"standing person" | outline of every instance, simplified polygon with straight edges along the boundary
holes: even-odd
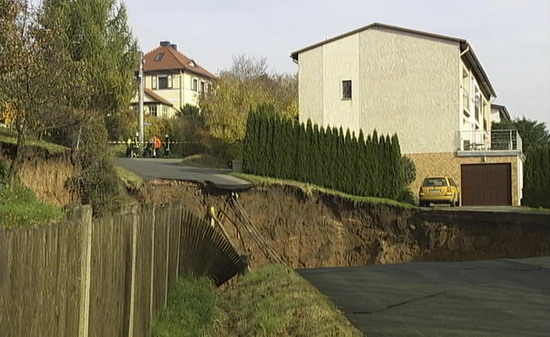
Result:
[[[164,157],[167,158],[170,156],[170,139],[168,134],[165,135],[164,144]]]
[[[133,147],[132,138],[130,137],[128,137],[127,142],[126,156],[129,157],[134,157],[134,151]]]
[[[153,157],[156,158],[158,157],[158,151],[159,149],[162,145],[160,138],[159,138],[156,136],[154,136],[152,141],[153,145]]]

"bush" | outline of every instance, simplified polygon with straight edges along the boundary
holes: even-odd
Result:
[[[407,203],[413,205],[418,205],[418,201],[416,196],[412,191],[410,188],[406,188],[402,190],[401,191],[398,196],[397,201],[404,203]]]
[[[524,184],[522,204],[531,207],[539,207],[550,208],[550,148],[543,146],[532,146],[527,153],[524,174]]]
[[[372,196],[397,199],[413,173],[414,166],[411,161],[406,168],[403,167],[405,160],[401,156],[398,137],[380,136],[375,132],[365,140],[361,132],[358,138],[348,130],[320,128],[309,121],[305,124],[300,124],[295,121],[278,117],[271,106],[261,105],[249,114],[246,135],[244,141],[243,168],[245,172],[259,175],[296,180],[338,190],[346,193],[365,196]]]
[[[81,169],[76,186],[79,190],[83,203],[87,203],[92,204],[95,213],[99,212],[103,209],[117,206],[121,196],[122,187],[108,150],[108,135],[104,122],[99,118],[95,119],[93,118],[83,125],[80,144],[81,144],[75,155],[76,162]]]

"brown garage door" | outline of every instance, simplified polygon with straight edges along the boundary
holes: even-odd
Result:
[[[461,165],[461,170],[462,204],[466,206],[510,205],[512,204],[511,187],[511,164],[508,163],[504,164],[465,164]]]

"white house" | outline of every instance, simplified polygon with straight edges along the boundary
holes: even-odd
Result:
[[[492,147],[491,116],[491,103],[497,94],[472,47],[466,40],[377,23],[375,23],[292,52],[291,57],[299,66],[299,109],[302,122],[308,119],[322,126],[341,126],[356,132],[361,128],[366,135],[375,129],[382,134],[398,134],[403,153],[414,160],[417,170],[417,179],[412,187],[417,190],[424,177],[432,175],[448,175],[461,184],[463,205],[519,204],[521,196],[522,161],[521,139],[516,132],[508,133],[507,146]]]
[[[205,93],[211,88],[212,82],[215,76],[196,62],[195,60],[189,58],[177,50],[177,46],[167,41],[161,41],[158,47],[144,55],[144,99],[145,113],[155,116],[162,117],[171,117],[186,104],[197,105],[197,101],[200,94]],[[138,102],[137,92],[132,102],[132,106],[137,106]]]

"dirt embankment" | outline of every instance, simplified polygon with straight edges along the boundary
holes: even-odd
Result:
[[[342,198],[315,193],[306,193],[299,189],[287,186],[260,186],[239,194],[238,201],[252,222],[262,234],[268,246],[278,252],[284,261],[296,268],[393,263],[413,261],[457,261],[550,255],[550,215],[437,211],[423,211],[415,209],[403,209],[386,205],[359,205]],[[230,207],[227,194],[217,194],[197,184],[183,182],[151,181],[144,188],[141,195],[141,202],[165,202],[179,200],[201,216],[207,217],[209,207],[214,207],[234,243],[242,250],[250,253],[253,266],[263,265],[268,261],[242,228],[238,232],[232,222],[239,223],[234,207]]]
[[[25,151],[21,166],[18,173],[21,181],[24,185],[34,190],[41,199],[60,207],[71,204],[76,204],[80,203],[80,197],[78,192],[74,187],[74,181],[79,174],[79,170],[73,163],[70,152],[51,154],[46,149],[38,147],[28,147]],[[15,145],[4,143],[0,143],[0,158],[7,161],[14,156]]]
[[[277,252],[285,262],[296,268],[391,263],[414,261],[451,261],[510,258],[550,255],[550,215],[436,211],[423,211],[416,209],[403,209],[386,205],[358,205],[348,200],[315,192],[307,193],[295,187],[271,185],[257,187],[239,194],[238,202],[265,239],[267,245]],[[158,180],[147,182],[137,196],[138,202],[151,203],[181,202],[200,216],[207,218],[209,209],[213,206],[228,232],[231,239],[241,251],[250,253],[253,266],[263,265],[269,261],[240,226],[235,226],[233,222],[239,224],[237,214],[227,201],[229,196],[195,183]],[[71,188],[80,171],[72,162],[69,154],[51,154],[40,149],[27,151],[20,173],[21,180],[28,186],[34,189],[42,199],[60,206],[80,202],[78,192]],[[11,148],[5,145],[0,148],[0,156],[9,157]]]

